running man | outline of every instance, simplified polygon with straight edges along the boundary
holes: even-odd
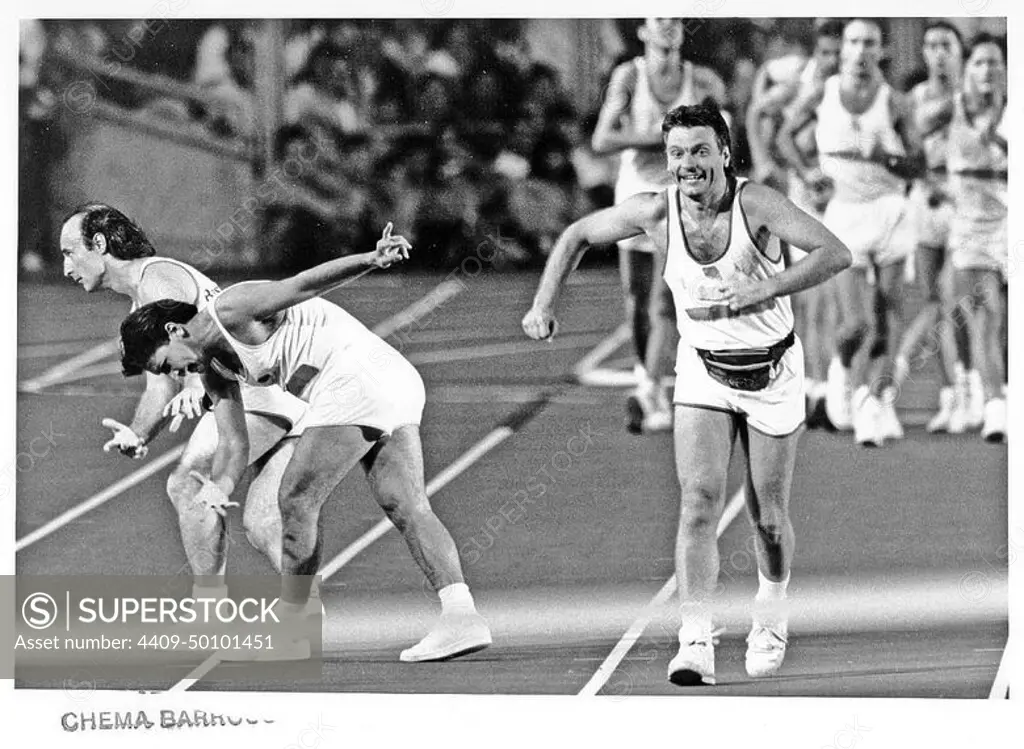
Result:
[[[644,55],[620,64],[613,72],[592,138],[593,151],[599,155],[622,152],[614,200],[619,204],[634,194],[661,190],[672,181],[665,167],[660,123],[667,111],[681,104],[695,104],[710,96],[723,107],[727,96],[724,83],[712,70],[681,59],[685,30],[682,19],[647,18],[637,33],[644,45]],[[619,243],[619,263],[627,318],[638,363],[635,367],[637,386],[627,400],[627,429],[632,433],[670,430],[672,415],[662,371],[675,316],[672,300],[654,262],[654,248],[646,237],[638,236]]]
[[[963,58],[963,43],[959,30],[947,20],[929,21],[924,30],[923,53],[928,73],[927,79],[913,88],[909,94],[916,128],[921,133],[928,172],[925,178],[916,180],[911,195],[917,228],[915,275],[925,295],[925,305],[908,327],[896,356],[893,376],[895,389],[899,392],[910,375],[911,366],[919,355],[923,358],[938,352],[939,369],[943,382],[939,395],[939,411],[925,427],[928,432],[963,433],[970,421],[969,406],[975,399],[968,398],[968,374],[958,356],[954,334],[954,301],[952,265],[947,262],[947,245],[953,205],[946,179],[946,167],[949,125],[953,114],[955,93],[959,91]],[[977,373],[972,371],[971,381],[975,380]]]
[[[1006,382],[1004,333],[1006,324],[1008,247],[1007,225],[1008,129],[1005,119],[1006,85],[1006,51],[1004,39],[981,33],[972,42],[965,64],[962,93],[956,97],[950,130],[947,161],[951,193],[955,202],[949,240],[952,264],[956,274],[957,296],[968,299],[967,317],[972,362],[980,374],[984,395],[982,435],[986,441],[1001,442],[1006,439],[1007,421],[1004,391]]]
[[[361,462],[377,502],[404,537],[412,555],[442,600],[440,621],[422,641],[401,653],[401,661],[442,660],[478,650],[492,643],[489,628],[479,615],[464,579],[455,543],[430,506],[425,491],[420,425],[426,394],[419,374],[405,358],[340,307],[317,297],[346,279],[408,257],[409,243],[401,236],[392,237],[389,223],[375,251],[336,259],[279,282],[245,281],[224,290],[200,313],[194,305],[164,300],[142,306],[130,314],[121,326],[124,374],[155,373],[199,374],[212,399],[220,437],[211,475],[205,482],[202,495],[211,505],[226,506],[243,469],[247,439],[238,380],[252,385],[279,384],[308,404],[301,435],[283,474],[278,497],[283,526],[281,614],[292,620],[301,619],[309,598],[312,579],[320,567],[323,546],[318,523],[322,506],[349,471]],[[294,657],[307,657],[309,642],[301,643]]]
[[[825,281],[851,264],[850,251],[821,224],[771,188],[732,176],[730,131],[718,108],[709,103],[672,109],[662,123],[668,164],[675,183],[659,192],[641,193],[614,207],[587,216],[566,228],[549,258],[531,309],[521,321],[527,336],[541,341],[555,331],[555,308],[559,290],[588,247],[645,234],[664,259],[665,277],[676,302],[680,340],[676,361],[674,443],[681,502],[676,547],[676,570],[680,599],[679,651],[669,664],[668,678],[679,686],[715,682],[711,595],[720,572],[716,528],[725,505],[727,470],[737,436],[747,455],[746,504],[755,528],[759,585],[746,657],[746,671],[753,677],[770,676],[781,667],[789,637],[784,604],[795,542],[788,507],[798,441],[804,420],[803,361],[800,340],[794,336],[789,295]],[[804,250],[808,256],[788,267],[782,251],[782,241]]]
[[[223,580],[227,561],[227,534],[222,514],[196,500],[203,485],[193,476],[210,470],[218,438],[215,419],[204,407],[204,390],[197,374],[177,378],[165,373],[147,373],[146,387],[127,426],[109,418],[102,423],[114,432],[103,450],[117,449],[121,454],[137,459],[145,458],[149,445],[172,419],[201,417],[166,484],[166,492],[176,510],[184,549],[195,579],[193,593],[194,597],[224,597],[228,592]],[[64,275],[90,292],[105,289],[129,297],[132,310],[159,299],[171,299],[203,309],[221,291],[214,281],[184,262],[158,256],[144,232],[120,211],[106,204],[86,204],[75,209],[62,225],[60,240]],[[242,524],[250,542],[267,557],[276,570],[281,570],[281,520],[277,502],[278,486],[300,430],[295,428],[305,411],[305,404],[279,387],[243,387],[246,426],[249,437],[248,463],[256,472],[248,490]]]
[[[912,214],[907,196],[908,181],[924,171],[924,155],[907,100],[885,82],[879,65],[884,43],[883,21],[876,19],[853,19],[844,26],[840,72],[826,81],[823,90],[797,104],[796,114],[783,126],[778,142],[788,161],[798,167],[798,175],[808,186],[834,185],[834,192],[824,212],[823,223],[849,246],[854,258],[851,271],[837,277],[842,319],[837,345],[838,358],[829,367],[826,402],[829,419],[839,428],[853,426],[855,442],[864,446],[879,446],[885,439],[902,437],[903,432],[894,409],[895,391],[891,386],[896,346],[902,331],[903,281],[906,261],[916,246]],[[817,118],[815,133],[820,167],[811,165],[798,148],[794,136],[805,122]]]
[[[792,170],[784,171],[776,155],[775,140],[779,127],[797,102],[819,96],[826,80],[838,71],[843,23],[837,20],[826,20],[816,25],[814,46],[811,58],[796,58],[794,66],[792,58],[783,58],[766,63],[761,77],[765,83],[771,82],[771,87],[764,86],[751,102],[747,117],[747,131],[754,168],[751,180],[781,189],[785,184],[789,199],[802,210],[820,220],[826,196],[820,192],[813,192]],[[806,373],[807,428],[831,428],[824,406],[826,372],[835,338],[838,302],[835,281],[830,279],[793,297],[796,331],[804,345]],[[802,156],[809,157],[815,149],[813,128],[806,127],[795,135]]]

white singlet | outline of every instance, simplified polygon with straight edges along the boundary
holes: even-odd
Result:
[[[154,266],[165,263],[173,265],[187,273],[196,286],[194,298],[181,300],[194,304],[201,313],[221,291],[218,285],[203,273],[187,264],[171,258],[161,257],[150,257],[143,261],[136,296],[132,297],[132,311],[145,304],[157,301],[165,296],[152,274],[158,270]],[[240,388],[245,410],[250,413],[264,414],[284,419],[293,428],[289,434],[293,436],[302,433],[297,427],[306,410],[306,404],[277,386],[256,387],[241,383]],[[151,290],[147,288],[147,281],[153,281],[155,288]]]
[[[1008,212],[1007,179],[1008,161],[1006,145],[1007,139],[1005,108],[994,130],[994,138],[977,128],[966,110],[962,95],[958,95],[955,102],[953,119],[950,126],[947,162],[950,189],[955,201],[949,244],[954,267],[960,269],[982,269],[997,270],[1006,277],[1008,258],[1007,218]]]
[[[640,56],[627,63],[632,69],[628,122],[632,129],[641,132],[657,129],[669,110],[682,105],[693,105],[699,103],[697,88],[694,82],[694,65],[688,61],[683,61],[679,93],[667,104],[662,103],[653,93],[647,70],[646,59]],[[620,203],[638,193],[659,191],[672,182],[672,176],[668,173],[665,153],[661,148],[643,149],[623,149],[620,158],[620,164],[615,186],[615,204]],[[618,242],[619,248],[653,253],[654,247],[644,234]]]
[[[218,319],[215,302],[209,306],[209,313],[237,355],[243,371],[234,373],[217,361],[211,363],[223,376],[236,376],[251,384],[276,383],[310,405],[301,423],[302,428],[350,425],[372,427],[388,434],[400,426],[420,423],[425,400],[424,386],[416,369],[398,352],[342,308],[321,298],[315,298],[278,312],[278,326],[266,341],[258,345],[246,345],[230,335]],[[248,281],[234,286],[251,286],[250,293],[259,293],[258,285],[266,281]]]
[[[835,191],[823,215],[823,223],[848,246],[852,253],[854,266],[886,265],[906,259],[916,247],[914,220],[906,194],[907,183],[880,164],[869,159],[876,150],[889,155],[905,155],[904,146],[894,127],[890,101],[893,89],[884,82],[879,85],[874,101],[863,114],[853,116],[843,104],[840,95],[840,75],[836,74],[826,81],[822,100],[817,109],[816,141],[822,171],[834,181]]]
[[[759,249],[751,237],[740,201],[745,180],[738,179],[731,209],[729,241],[723,255],[710,263],[699,262],[690,253],[681,220],[678,187],[672,186],[665,190],[668,207],[668,243],[665,278],[675,301],[680,339],[676,363],[675,403],[743,414],[751,427],[774,436],[790,434],[802,424],[805,418],[803,353],[799,338],[783,355],[768,386],[763,390],[751,392],[733,389],[711,378],[695,349],[722,350],[772,346],[785,338],[793,329],[794,319],[789,297],[775,298],[752,309],[736,313],[722,302],[724,289],[742,283],[763,280],[779,273],[786,267],[779,239],[770,236],[764,251]]]

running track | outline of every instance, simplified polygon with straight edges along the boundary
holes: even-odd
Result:
[[[232,681],[231,666],[215,663],[199,678],[190,666],[99,688],[559,694],[669,694],[952,697],[1006,696],[1004,675],[997,676],[1006,638],[1007,455],[1005,447],[986,445],[974,436],[930,437],[920,427],[937,388],[933,371],[916,372],[901,401],[909,437],[897,445],[874,451],[857,450],[846,437],[809,432],[803,439],[792,501],[797,550],[791,596],[807,608],[794,622],[791,651],[779,677],[753,683],[743,672],[744,603],[756,588],[749,523],[742,511],[721,528],[723,600],[733,603],[717,656],[719,686],[681,692],[664,678],[675,645],[670,594],[676,505],[670,435],[635,438],[622,429],[622,390],[566,384],[575,370],[627,368],[629,351],[613,335],[622,317],[616,272],[582,270],[562,299],[559,336],[550,344],[527,342],[518,326],[532,296],[536,275],[479,275],[454,288],[439,277],[377,273],[331,295],[371,326],[395,329],[402,349],[420,368],[429,389],[423,431],[432,502],[458,543],[479,607],[494,627],[495,646],[468,658],[440,664],[400,664],[396,653],[421,635],[437,611],[398,534],[388,529],[359,476],[347,478],[325,510],[325,560],[335,560],[324,590],[328,612],[322,680],[294,683]],[[46,432],[54,447],[17,476],[18,574],[174,574],[186,570],[172,510],[161,491],[168,466],[189,427],[158,439],[145,463],[103,453],[101,417],[128,418],[142,383],[121,379],[108,342],[127,307],[113,295],[87,295],[69,285],[19,287],[18,380],[29,387],[18,395],[18,450]],[[230,572],[265,573],[271,568],[247,545],[233,516]],[[21,677],[21,687],[60,687],[61,675]],[[93,498],[95,506],[49,532],[45,526]],[[544,484],[544,496],[516,505],[517,492]],[[739,485],[736,471],[728,491],[733,498]]]

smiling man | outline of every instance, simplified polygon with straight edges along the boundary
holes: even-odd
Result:
[[[737,436],[745,446],[747,458],[746,502],[755,530],[760,585],[746,655],[746,669],[753,678],[771,675],[781,667],[788,639],[785,599],[794,542],[788,507],[798,440],[804,420],[803,365],[800,341],[795,337],[789,295],[824,282],[850,265],[851,253],[834,235],[775,190],[733,177],[731,143],[727,124],[715,104],[676,107],[665,116],[661,130],[673,184],[660,191],[641,193],[614,207],[587,216],[566,228],[549,259],[531,308],[521,323],[527,335],[538,340],[550,337],[555,328],[554,308],[559,290],[587,247],[645,235],[662,258],[664,276],[675,302],[681,341],[677,352],[674,425],[675,457],[680,488],[680,516],[676,542],[676,570],[680,600],[679,651],[669,664],[668,678],[680,686],[715,683],[711,594],[717,583],[719,563],[716,529],[725,505],[727,469]],[[809,254],[788,266],[781,245],[787,243]]]

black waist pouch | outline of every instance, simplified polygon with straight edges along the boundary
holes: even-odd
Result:
[[[784,339],[769,347],[712,351],[703,349],[696,349],[709,375],[718,382],[731,388],[746,391],[762,391],[770,382],[774,373],[774,369],[784,354],[795,342],[795,332],[791,331]]]

